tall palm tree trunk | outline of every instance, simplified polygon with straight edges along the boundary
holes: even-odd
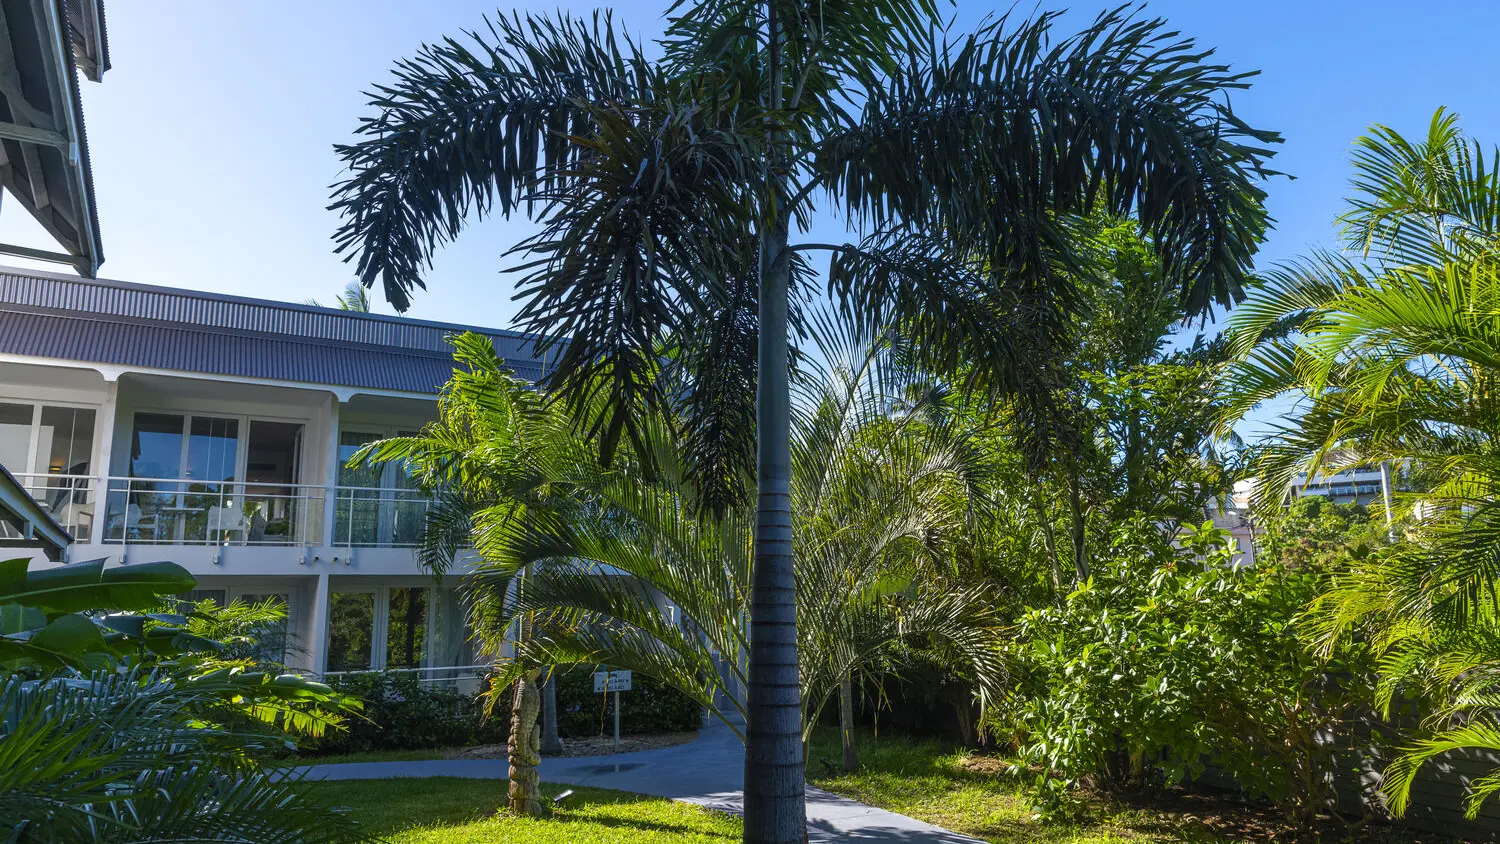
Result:
[[[757,404],[757,509],[750,625],[744,791],[744,841],[748,844],[797,844],[806,840],[804,771],[790,489],[790,402],[788,333],[790,273],[789,233],[790,215],[780,133],[770,132],[766,164],[767,192],[761,214]],[[777,113],[782,105],[781,36],[775,3],[767,3],[767,110]]]
[[[805,840],[804,789],[795,586],[793,570],[790,488],[790,403],[788,371],[788,233],[785,215],[774,218],[763,240],[763,274],[760,288],[757,397],[757,472],[758,506],[754,554],[745,771],[745,843],[750,844],[796,844]]]

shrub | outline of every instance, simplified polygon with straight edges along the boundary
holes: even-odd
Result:
[[[509,720],[508,712],[496,711],[490,719],[484,716],[484,702],[480,694],[465,695],[450,687],[420,683],[415,672],[376,672],[346,675],[331,681],[335,688],[365,700],[364,719],[351,719],[346,730],[330,733],[306,750],[315,754],[353,753],[375,750],[398,750],[499,743],[506,741]]]
[[[1324,579],[1317,570],[1271,567],[1234,570],[1220,532],[1208,528],[1189,538],[1187,554],[1156,540],[1151,526],[1140,526],[1100,561],[1092,577],[1058,608],[1033,610],[1023,618],[1018,656],[1028,670],[1030,690],[1015,720],[1027,760],[1047,772],[1036,780],[1042,810],[1055,813],[1067,807],[1071,785],[1085,779],[1102,785],[1143,787],[1173,783],[1198,774],[1207,763],[1234,777],[1248,794],[1272,799],[1296,822],[1306,822],[1335,803],[1330,779],[1336,747],[1321,737],[1344,729],[1369,698],[1368,667],[1341,653],[1328,660],[1317,657],[1298,634],[1298,620]]]
[[[621,693],[621,730],[623,734],[649,734],[695,730],[702,724],[702,709],[699,704],[676,690],[636,672],[633,677],[632,691]],[[592,676],[597,667],[577,666],[558,671],[557,678],[558,717],[559,733],[564,737],[583,737],[612,734],[614,697],[593,692]]]

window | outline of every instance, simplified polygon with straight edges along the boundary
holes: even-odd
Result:
[[[90,475],[94,435],[95,409],[8,402],[0,402],[0,463],[16,475]]]
[[[9,402],[0,402],[0,463],[16,475],[31,496],[44,506],[52,517],[76,538],[88,537],[92,522],[92,459],[95,413],[93,409]]]
[[[426,662],[427,615],[427,589],[418,587],[391,587],[389,591],[385,668],[419,668]]]
[[[372,668],[375,597],[372,592],[332,592],[329,597],[329,625],[327,671],[334,672],[365,670]]]
[[[111,541],[230,544],[288,544],[318,541],[322,528],[320,500],[311,500],[299,489],[304,427],[303,423],[176,413],[139,412],[135,415],[130,446],[128,483],[111,481],[107,538]]]
[[[37,473],[72,475],[85,475],[89,473],[94,439],[94,411],[90,409],[42,406],[40,410],[33,469]]]
[[[226,607],[226,589],[194,589],[184,594],[182,600],[190,604],[194,604],[206,600],[211,601],[218,607]]]
[[[428,505],[428,495],[411,480],[402,464],[348,466],[348,461],[366,444],[382,438],[385,434],[359,430],[344,430],[340,432],[338,484],[334,544],[381,547],[415,545],[420,541]],[[413,436],[414,431],[386,431],[401,436]]]

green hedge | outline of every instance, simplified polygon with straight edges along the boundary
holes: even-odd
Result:
[[[702,724],[702,707],[692,699],[661,683],[637,673],[633,676],[632,691],[621,693],[621,730],[623,734],[648,734],[697,730]],[[613,733],[614,695],[594,693],[592,675],[598,668],[587,666],[574,666],[560,671],[557,676],[558,722],[560,735],[564,737],[587,737]]]
[[[336,689],[359,696],[365,703],[364,718],[350,719],[347,730],[331,731],[317,742],[304,742],[303,752],[318,754],[339,754],[381,750],[397,750],[502,743],[506,741],[509,721],[508,706],[490,719],[484,718],[484,700],[478,695],[465,695],[449,687],[419,683],[415,672],[350,674],[330,681]]]

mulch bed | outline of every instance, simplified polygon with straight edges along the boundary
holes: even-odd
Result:
[[[674,746],[690,742],[698,737],[697,731],[647,735],[626,735],[621,737],[619,751],[623,753]],[[563,757],[579,757],[611,755],[615,752],[613,735],[563,739]],[[508,757],[508,746],[504,744],[492,744],[452,750],[444,758],[457,759],[502,759]]]

